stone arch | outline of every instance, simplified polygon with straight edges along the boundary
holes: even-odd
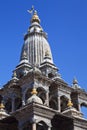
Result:
[[[5,108],[8,113],[12,111],[12,100],[13,99],[10,98],[6,99],[5,106]]]
[[[38,98],[39,96],[42,100],[44,104],[46,100],[46,90],[44,88],[40,87],[38,87],[37,90],[38,94],[37,92]]]
[[[87,107],[87,103],[83,102],[81,104],[81,108],[82,106]]]
[[[41,121],[37,123],[36,128],[38,130],[48,130],[48,126],[47,125],[44,121]]]
[[[76,92],[71,92],[70,96],[73,104],[73,107],[77,109],[79,112],[79,104],[78,93]]]
[[[49,103],[49,107],[54,109],[57,110],[58,108],[57,97],[55,96],[51,96]]]
[[[74,129],[73,126],[73,118],[67,117],[69,116],[64,116],[61,114],[56,114],[56,116],[55,114],[51,120],[51,124],[52,124],[51,130],[73,130]]]
[[[87,118],[87,103],[83,102],[79,105],[81,106],[81,110],[83,114],[84,117]]]
[[[64,95],[63,94],[60,98],[60,102],[61,112],[65,110],[67,108],[68,100],[69,100],[68,97],[67,97]]]

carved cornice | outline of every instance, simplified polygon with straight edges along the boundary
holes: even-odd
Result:
[[[11,115],[17,117],[15,118],[19,120],[26,119],[27,117],[30,118],[28,117],[32,118],[30,117],[36,115],[38,116],[47,118],[52,119],[53,117],[57,112],[57,111],[42,105],[32,102],[33,103],[31,103],[27,105],[26,105],[20,109],[13,113],[11,113]]]
[[[74,125],[78,127],[87,129],[87,120],[83,118],[74,118]]]

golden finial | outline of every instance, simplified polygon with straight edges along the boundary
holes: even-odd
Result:
[[[37,11],[35,10],[31,20],[31,23],[36,22],[40,23],[40,20],[37,14]]]
[[[37,92],[36,88],[33,88],[31,94],[34,95],[32,94],[37,94]]]
[[[67,105],[68,107],[72,107],[73,105],[72,101],[70,100],[69,100]]]
[[[29,14],[30,13],[32,16],[33,14],[31,21],[31,23],[36,22],[40,23],[40,20],[37,14],[37,12],[34,7],[33,5],[32,8],[29,10],[27,10]]]
[[[4,109],[5,107],[3,103],[0,103],[0,109]]]

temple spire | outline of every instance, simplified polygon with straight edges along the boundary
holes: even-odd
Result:
[[[25,61],[23,59],[22,61],[23,57],[25,59],[27,54],[27,59],[26,60],[32,65],[36,65],[41,66],[39,65],[43,62],[45,55],[48,57],[49,57],[51,63],[53,63],[53,60],[51,51],[50,46],[48,42],[46,37],[46,33],[43,30],[43,29],[40,24],[40,19],[38,15],[36,10],[35,10],[33,6],[30,11],[29,9],[28,11],[31,15],[31,20],[30,20],[31,22],[30,26],[29,26],[27,34],[24,37],[24,42],[21,54],[21,58],[20,59],[22,60],[21,62]],[[25,54],[24,52],[25,50]]]

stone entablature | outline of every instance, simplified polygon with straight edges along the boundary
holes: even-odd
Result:
[[[10,82],[4,86],[4,88],[1,92],[2,97],[4,94],[4,98],[5,102],[10,98],[10,99],[15,100],[16,98],[20,98],[22,103],[21,104],[25,105],[26,103],[26,93],[27,93],[29,89],[30,92],[33,87],[34,87],[39,91],[40,88],[42,90],[40,90],[45,96],[44,98],[43,96],[44,104],[47,104],[50,108],[49,104],[50,105],[51,100],[56,100],[56,110],[61,111],[61,98],[64,97],[64,100],[66,100],[66,104],[69,99],[73,101],[73,105],[74,104],[74,100],[79,99],[77,100],[78,102],[77,106],[79,106],[76,109],[80,110],[81,104],[83,103],[87,104],[86,94],[85,91],[82,95],[82,93],[80,93],[84,91],[79,90],[79,92],[71,87],[69,87],[67,83],[66,83],[62,80],[61,79],[57,79],[57,81],[53,80],[51,80],[51,79],[47,77],[42,75],[41,73],[35,72],[30,72],[25,76],[23,77],[19,80],[17,80],[17,84],[15,81],[15,86],[13,82]],[[71,95],[73,92],[76,93],[76,98],[71,97]],[[84,93],[85,96],[83,96]],[[59,108],[60,110],[58,110]],[[67,104],[66,105],[67,107]]]

